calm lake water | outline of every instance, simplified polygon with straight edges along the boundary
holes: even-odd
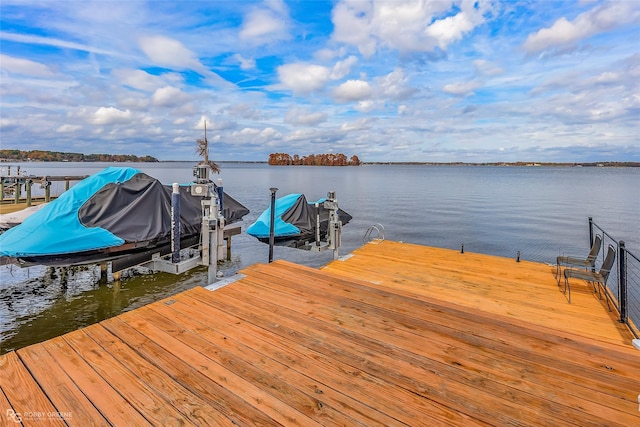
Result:
[[[588,216],[615,238],[626,242],[627,250],[640,255],[640,196],[640,168],[505,167],[461,166],[366,165],[359,167],[275,167],[262,164],[220,163],[225,191],[252,210],[244,219],[243,230],[269,206],[270,187],[279,187],[278,196],[303,192],[309,201],[324,197],[329,190],[336,191],[340,206],[355,218],[344,227],[341,254],[347,254],[363,244],[363,236],[369,226],[378,223],[384,226],[386,239],[459,250],[462,244],[466,252],[478,252],[514,258],[519,250],[522,259],[551,263],[559,253],[584,254],[588,251]],[[203,268],[178,276],[134,271],[118,283],[98,285],[99,268],[91,267],[74,270],[63,287],[59,271],[37,266],[25,269],[6,266],[0,268],[0,354],[51,338],[199,285],[206,285],[207,273]],[[232,259],[219,266],[226,277],[246,266],[268,260],[268,247],[244,233],[233,238]],[[166,183],[191,181],[194,162],[126,163]],[[33,175],[82,175],[96,173],[112,163],[22,163],[22,170]],[[328,263],[332,258],[330,251],[320,254],[276,246],[273,259],[284,259],[315,267]],[[52,195],[62,192],[64,183],[53,184]]]

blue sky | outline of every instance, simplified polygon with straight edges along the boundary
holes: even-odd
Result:
[[[196,160],[195,140],[202,137],[206,120],[211,159],[219,160],[265,160],[272,151],[303,155],[332,152],[358,156],[365,161],[485,162],[502,161],[640,161],[640,1],[363,1],[48,1],[2,0],[0,4],[0,140],[2,148],[92,153],[151,155],[163,160]]]

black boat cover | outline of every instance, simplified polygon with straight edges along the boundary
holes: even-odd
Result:
[[[15,257],[36,257],[78,253],[116,247],[128,243],[144,243],[146,247],[170,240],[171,232],[171,208],[172,188],[161,184],[158,180],[132,168],[110,167],[80,182],[58,198],[30,216],[21,224],[0,235],[0,256]],[[180,187],[180,202],[181,236],[185,237],[199,234],[201,226],[201,197],[192,196],[188,185]],[[237,222],[250,211],[225,193],[223,211],[227,223]]]

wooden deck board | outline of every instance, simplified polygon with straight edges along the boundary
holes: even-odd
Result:
[[[628,345],[632,337],[627,327],[615,322],[615,313],[607,311],[604,299],[600,300],[587,284],[576,281],[572,287],[572,304],[567,304],[567,299],[554,278],[555,266],[523,261],[517,264],[514,260],[497,257],[468,253],[461,254],[457,251],[388,242],[379,245],[368,245],[353,252],[354,256],[345,261],[333,262],[322,270],[338,273],[348,277],[366,277],[371,284],[382,284],[386,287],[402,288],[426,296],[434,295],[438,298],[484,311],[508,316],[551,327],[563,324],[563,329],[576,332],[595,339]],[[487,274],[477,275],[467,275],[467,271],[485,270]]]
[[[16,353],[11,352],[0,358],[0,384],[2,384],[2,390],[8,401],[10,402],[11,408],[21,420],[23,425],[27,426],[38,425],[44,418],[51,426],[65,426],[64,422],[57,418],[50,418],[44,415],[39,414],[46,414],[57,411],[38,384],[33,378]],[[3,408],[2,417],[8,417],[9,413]],[[14,384],[19,385],[19,387],[13,387]]]
[[[281,261],[268,265],[257,264],[242,270],[245,277],[214,292],[196,288],[61,337],[0,356],[0,419],[7,424],[10,412],[70,412],[71,418],[52,420],[60,425],[266,425],[457,426],[483,425],[560,426],[640,425],[637,397],[640,392],[640,353],[630,346],[631,335],[588,287],[578,282],[573,285],[571,305],[556,284],[553,266],[392,242],[382,242],[357,249],[349,259],[334,261],[320,270]],[[36,419],[24,419],[24,425],[44,425]]]
[[[415,413],[410,413],[398,405],[398,395],[401,395],[401,400],[410,402],[414,407],[423,404],[422,400],[407,391],[400,390],[392,396],[387,389],[380,385],[380,381],[340,362],[313,351],[303,345],[282,339],[259,326],[244,320],[239,320],[234,313],[228,313],[189,295],[178,295],[175,308],[184,315],[196,315],[203,310],[212,314],[215,321],[208,318],[200,320],[226,335],[242,341],[243,345],[248,345],[278,361],[289,369],[298,372],[297,380],[307,384],[308,389],[324,398],[329,397],[335,405],[352,414],[365,418],[364,425],[375,425],[379,423],[386,425],[394,425],[400,422],[409,425],[415,422]],[[433,408],[424,412],[425,417],[433,412]],[[363,380],[364,388],[353,379]],[[208,301],[208,295],[200,295],[204,301]],[[452,420],[456,419],[455,414],[449,414]],[[468,423],[472,421],[461,418]]]
[[[605,369],[601,366],[612,356],[617,361],[622,377],[640,377],[640,366],[633,366],[636,359],[625,353],[621,354],[610,348],[603,352],[602,347],[586,345],[582,342],[570,341],[570,334],[564,334],[562,341],[554,341],[548,330],[537,328],[512,320],[507,323],[473,313],[455,310],[453,317],[440,310],[430,316],[423,298],[418,305],[415,300],[401,300],[397,297],[393,302],[393,311],[381,307],[384,299],[393,296],[381,294],[376,300],[376,295],[367,288],[367,298],[370,302],[361,302],[363,298],[351,299],[347,304],[363,316],[358,316],[344,310],[330,310],[331,306],[322,291],[315,289],[315,283],[324,279],[314,276],[314,284],[302,284],[298,282],[285,282],[283,276],[275,276],[280,280],[270,282],[272,288],[288,294],[287,298],[298,308],[307,304],[314,310],[314,318],[323,318],[327,321],[334,321],[341,325],[348,324],[340,319],[347,313],[350,318],[355,319],[352,323],[363,330],[357,333],[367,334],[367,330],[377,328],[379,333],[388,335],[387,340],[403,336],[399,341],[410,347],[415,334],[430,338],[430,344],[442,340],[444,345],[451,343],[451,334],[460,338],[458,345],[464,344],[463,339],[474,323],[482,322],[485,326],[482,336],[489,338],[497,335],[502,342],[518,339],[538,348],[538,352],[547,356],[543,366],[548,367],[556,361],[562,371],[565,363],[573,364],[582,362],[588,369],[595,369],[608,375],[595,388],[600,389],[610,381],[610,374],[619,375],[616,368],[609,366]],[[351,298],[355,295],[363,295],[365,289],[354,287],[353,283],[345,282],[345,288],[339,289],[339,279],[323,278],[333,284],[332,294]],[[476,333],[470,351],[480,348]],[[438,334],[438,325],[454,330]],[[562,357],[557,357],[557,349],[559,342],[563,348]],[[272,274],[278,270],[271,268],[262,274]],[[292,266],[279,264],[284,270]],[[328,316],[323,316],[318,310],[326,311]],[[500,329],[492,329],[492,324],[498,325]],[[313,296],[313,305],[308,303]],[[490,335],[484,331],[492,331]],[[488,345],[494,345],[492,340]]]
[[[205,425],[209,423],[229,423],[229,420],[213,408],[205,401],[174,380],[165,372],[138,355],[134,350],[121,340],[117,338],[100,325],[94,325],[84,329],[85,333],[103,348],[105,352],[110,352],[119,362],[156,393],[165,399],[188,418],[189,422],[196,424]]]
[[[279,291],[288,294],[287,299],[293,302],[292,306],[304,313],[304,307],[308,306],[313,312],[314,319],[322,319],[329,322],[333,321],[344,327],[352,326],[351,330],[360,335],[368,335],[373,338],[383,336],[384,342],[406,348],[413,352],[429,354],[427,360],[439,360],[438,355],[433,351],[438,339],[432,324],[420,321],[421,310],[413,310],[410,316],[387,311],[378,310],[379,304],[360,304],[354,300],[349,301],[347,308],[354,308],[356,313],[363,313],[362,318],[349,313],[349,319],[340,315],[347,310],[327,310],[332,306],[323,301],[323,293],[314,289],[319,277],[311,284],[291,281],[287,284],[285,275],[277,275],[278,280],[271,281],[271,286],[278,286]],[[593,384],[589,394],[599,411],[604,399],[614,410],[608,415],[614,419],[621,408],[618,396],[614,397],[600,392],[611,380],[611,374],[616,370],[612,367],[602,368],[602,356],[587,352],[582,349],[570,352],[568,360],[556,360],[553,356],[557,348],[550,343],[531,337],[526,341],[522,340],[522,325],[503,324],[500,336],[509,339],[509,334],[516,336],[528,346],[549,346],[549,357],[537,367],[550,376],[551,382],[544,376],[544,381],[538,381],[535,387],[529,387],[527,392],[534,393],[542,387],[541,397],[553,397],[557,395],[556,390],[561,390],[565,393],[564,404],[585,405],[585,390],[572,382],[576,380],[565,372],[569,365],[584,361],[585,369],[590,370],[589,375],[606,374],[602,382]],[[481,343],[474,341],[472,345],[467,345],[460,353],[466,356],[458,362],[445,356],[449,346],[443,349],[445,358],[438,361],[451,366],[464,362],[464,373],[451,373],[452,377],[464,377],[467,371],[474,371],[467,362],[474,354],[494,346],[492,342]],[[492,370],[492,359],[486,356],[475,369],[474,376],[490,376],[494,379],[505,377],[505,353],[493,353],[493,360],[496,368]],[[632,365],[636,360],[625,355],[612,354],[610,348],[605,355],[619,361],[618,367],[623,370],[623,376],[640,377],[640,371]],[[530,380],[520,372],[516,372],[512,378],[505,378],[503,385],[521,384]],[[457,310],[455,318],[447,319],[441,310],[435,320],[450,321],[453,326],[463,313]],[[469,318],[475,323],[487,324],[491,319],[476,316]],[[407,307],[402,307],[401,302],[396,300],[393,305],[395,310],[412,311]],[[344,293],[344,295],[363,295],[355,289]],[[463,329],[455,333],[456,337],[462,335],[467,325],[461,325]],[[272,268],[262,274],[274,273],[280,270]],[[512,359],[511,364],[521,364],[523,360]],[[262,290],[252,288],[251,292],[260,295]],[[428,339],[428,348],[418,338]],[[339,295],[339,290],[334,288],[331,295]],[[488,387],[496,389],[496,384],[483,384]],[[441,345],[446,346],[452,344],[449,339]],[[418,362],[426,367],[425,360]],[[464,343],[461,339],[458,343],[461,347]],[[326,311],[326,317],[320,311]]]
[[[49,354],[42,345],[35,345],[18,351],[20,357],[40,386],[47,391],[47,395],[55,407],[64,415],[63,419],[68,425],[81,427],[89,425],[104,426],[110,425],[78,387],[57,363],[51,363]]]

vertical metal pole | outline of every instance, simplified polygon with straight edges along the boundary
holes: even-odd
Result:
[[[18,205],[21,194],[21,184],[18,177],[16,177],[15,180],[15,184],[14,203]]]
[[[276,193],[278,190],[278,188],[272,187],[271,189],[270,187],[271,195],[270,220],[269,248],[269,252],[268,261],[270,264],[273,260],[273,250],[275,238],[275,209]]]
[[[594,239],[593,226],[593,221],[592,217],[588,217],[589,231],[589,247],[592,247]]]
[[[45,184],[45,202],[50,202],[51,198],[50,194],[51,184],[50,182],[46,181]]]
[[[208,225],[209,244],[208,259],[208,284],[216,283],[217,277],[218,246],[218,243],[220,224],[218,214],[218,207],[215,199],[212,197],[209,201],[210,205]]]
[[[178,183],[173,183],[172,188],[171,211],[171,241],[172,263],[178,263],[180,260],[181,237],[180,232],[181,223],[180,218],[180,189]]]
[[[619,291],[620,315],[620,323],[627,323],[628,311],[627,286],[626,265],[626,250],[624,241],[620,241],[618,244],[618,263],[619,269],[618,273]]]
[[[222,179],[218,179],[217,193],[218,195],[219,203],[220,215],[224,217],[224,200],[223,183]]]
[[[4,199],[4,177],[0,176],[0,201],[1,203]]]
[[[70,186],[70,181],[68,178],[65,182],[65,191],[69,190]]]
[[[25,182],[26,196],[26,206],[29,207],[32,205],[32,195],[31,191],[32,187],[32,181],[28,178]]]
[[[319,203],[315,203],[316,220],[315,227],[316,235],[315,242],[316,246],[320,247],[320,210]]]

